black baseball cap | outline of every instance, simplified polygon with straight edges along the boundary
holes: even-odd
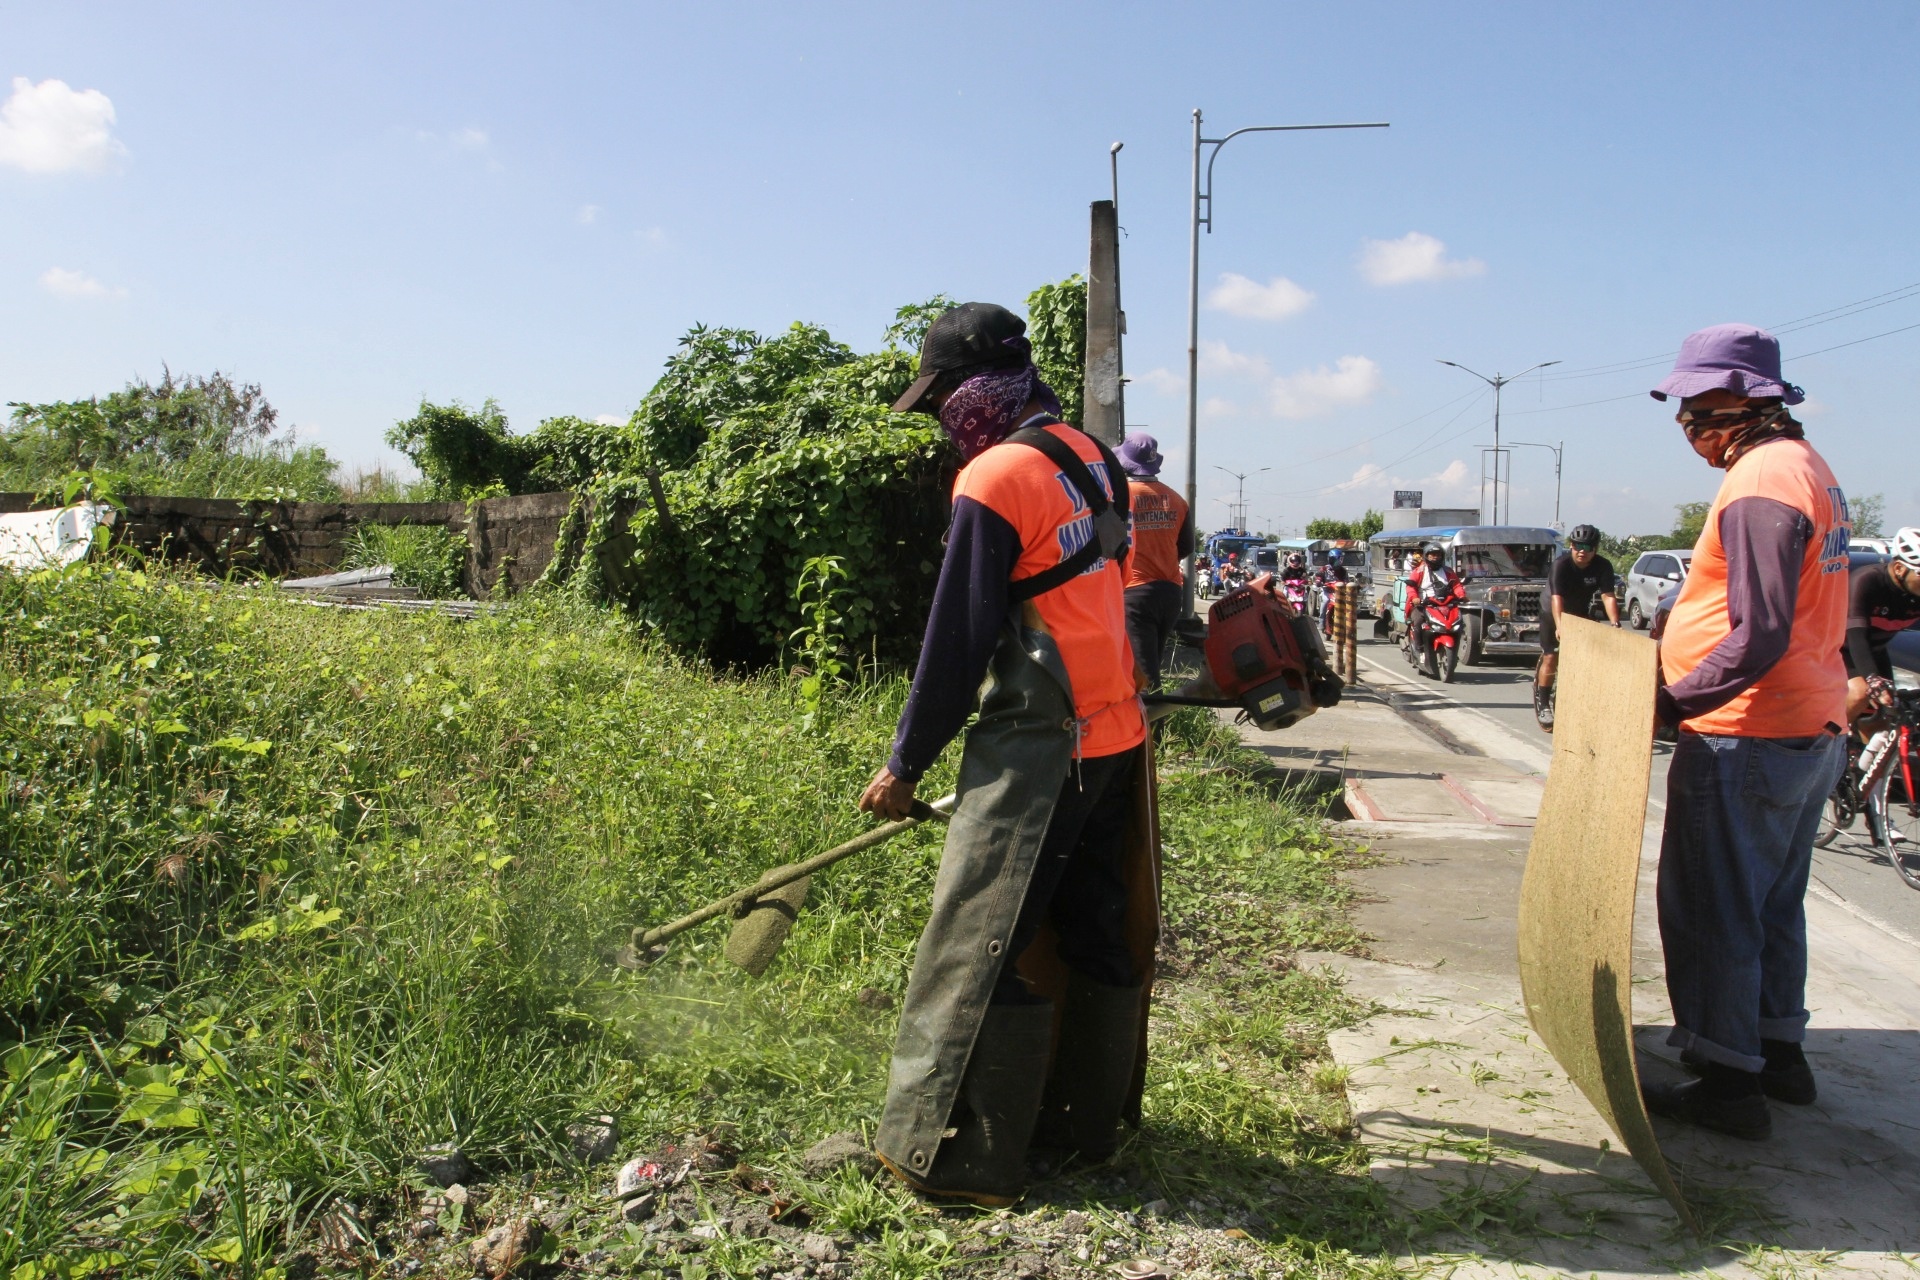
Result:
[[[933,322],[924,338],[918,365],[918,377],[893,406],[895,412],[933,412],[924,402],[940,375],[975,366],[1026,362],[1026,355],[1008,349],[1006,341],[1025,335],[1027,325],[1019,316],[996,304],[970,302],[948,309]]]

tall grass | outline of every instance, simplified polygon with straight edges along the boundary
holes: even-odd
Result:
[[[632,924],[661,922],[865,827],[850,803],[887,746],[905,687],[874,677],[812,709],[788,677],[729,680],[673,660],[613,614],[535,598],[474,621],[329,612],[106,565],[24,577],[0,575],[0,1273],[231,1270],[250,1275],[317,1215],[349,1200],[371,1213],[408,1181],[426,1144],[456,1142],[491,1180],[566,1165],[566,1125],[600,1110],[619,1114],[630,1144],[730,1122],[752,1161],[777,1166],[821,1133],[870,1125],[878,1111],[895,1015],[871,992],[900,993],[934,878],[938,833],[916,833],[821,875],[791,943],[758,982],[723,965],[723,926],[684,935],[654,967],[636,974],[607,963]],[[1188,768],[1167,785],[1170,916],[1198,939],[1182,965],[1242,976],[1207,1000],[1169,998],[1169,1040],[1235,1069],[1157,1063],[1147,1108],[1166,1178],[1201,1176],[1227,1154],[1330,1177],[1336,1156],[1291,1145],[1337,1132],[1336,1104],[1287,1082],[1338,996],[1302,985],[1255,997],[1268,951],[1341,937],[1329,847],[1309,820],[1215,770]],[[1166,744],[1171,758],[1221,751],[1217,732],[1195,715]],[[1288,895],[1280,933],[1227,894]],[[1271,1016],[1240,1026],[1231,1013],[1257,1006]]]

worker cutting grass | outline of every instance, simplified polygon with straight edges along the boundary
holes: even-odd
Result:
[[[576,1205],[552,1239],[645,1273],[673,1249],[709,1249],[695,1206],[648,1235],[601,1201],[612,1176],[570,1154],[567,1130],[588,1116],[616,1118],[617,1159],[720,1132],[761,1181],[702,1173],[677,1193],[832,1231],[859,1260],[918,1249],[953,1275],[970,1232],[882,1185],[803,1176],[798,1157],[823,1134],[873,1132],[883,1113],[889,1045],[935,877],[935,824],[818,875],[786,947],[757,981],[725,961],[725,929],[687,932],[645,971],[607,963],[635,921],[664,921],[871,827],[849,804],[890,735],[907,689],[891,676],[830,690],[810,728],[795,677],[723,678],[678,660],[616,615],[556,598],[526,600],[471,621],[330,612],[165,574],[90,563],[64,575],[0,576],[0,688],[7,729],[1,741],[0,1063],[0,1265],[123,1266],[161,1275],[304,1264],[304,1258],[418,1259],[434,1274],[463,1274],[475,1228]],[[1384,1246],[1397,1228],[1373,1211],[1337,1085],[1327,1087],[1322,1033],[1350,1012],[1329,982],[1286,970],[1293,948],[1349,946],[1338,850],[1302,812],[1269,802],[1208,714],[1185,711],[1162,740],[1164,822],[1174,858],[1154,1036],[1165,1052],[1146,1071],[1137,1151],[1099,1174],[1050,1184],[1049,1195],[1120,1214],[1162,1199],[1212,1198],[1253,1236],[1224,1244],[1279,1268]],[[417,1237],[427,1148],[448,1144],[470,1161],[468,1205]],[[785,1245],[741,1239],[727,1264],[778,1263]],[[956,760],[940,758],[922,780],[931,795],[952,789]],[[1113,1239],[1144,1247],[1147,1225]]]

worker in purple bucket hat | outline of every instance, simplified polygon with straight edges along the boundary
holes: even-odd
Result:
[[[1164,664],[1175,644],[1175,627],[1183,606],[1184,571],[1180,562],[1195,551],[1195,534],[1186,501],[1177,491],[1156,479],[1164,462],[1155,438],[1142,430],[1130,433],[1115,452],[1128,479],[1134,548],[1127,564],[1127,578],[1124,595],[1126,624],[1133,652],[1145,672],[1150,690],[1159,688]]]
[[[1805,394],[1782,377],[1779,343],[1755,326],[1723,323],[1688,336],[1672,372],[1651,393],[1656,400],[1680,399],[1677,419],[1693,452],[1725,475],[1696,546],[1689,575],[1662,634],[1656,718],[1680,731],[1669,769],[1657,898],[1674,1029],[1668,1039],[1699,1078],[1642,1086],[1650,1112],[1756,1141],[1772,1135],[1769,1099],[1802,1106],[1815,1101],[1816,1084],[1802,1047],[1809,1018],[1804,999],[1807,953],[1804,901],[1820,813],[1845,761],[1846,682],[1841,650],[1846,623],[1851,522],[1842,489],[1789,411]]]

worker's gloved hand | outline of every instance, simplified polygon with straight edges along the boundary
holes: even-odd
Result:
[[[881,767],[860,798],[858,806],[862,812],[872,813],[890,821],[906,818],[911,811],[917,783],[904,781],[894,776],[888,768]]]

